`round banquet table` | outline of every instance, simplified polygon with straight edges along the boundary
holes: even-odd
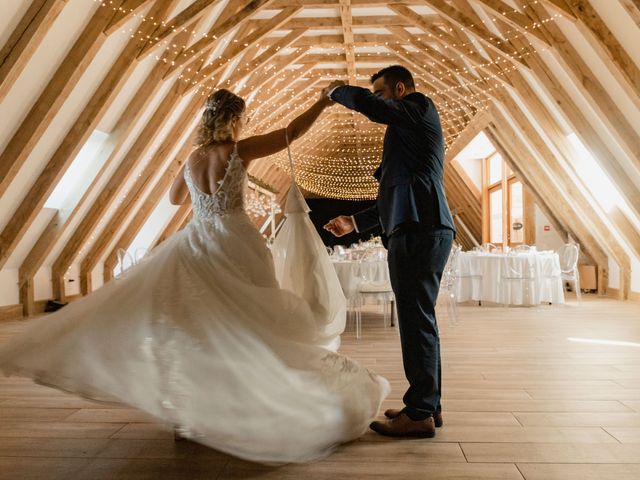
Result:
[[[541,252],[498,254],[475,252],[459,252],[455,267],[456,282],[455,287],[456,302],[463,302],[471,300],[484,302],[505,303],[512,305],[537,305],[543,303],[564,304],[564,293],[562,284],[559,257],[557,253],[550,251]]]

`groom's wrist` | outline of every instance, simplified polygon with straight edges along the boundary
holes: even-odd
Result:
[[[351,215],[350,218],[353,226],[356,233],[360,233],[359,229],[358,228],[357,224],[353,215]]]

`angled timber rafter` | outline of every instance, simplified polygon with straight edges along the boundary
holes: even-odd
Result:
[[[18,24],[0,52],[0,103],[17,80],[24,68],[66,4],[66,0],[33,0],[30,6]]]

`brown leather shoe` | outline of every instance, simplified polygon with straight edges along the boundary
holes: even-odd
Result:
[[[392,419],[398,416],[404,410],[400,409],[389,409],[384,412],[384,414],[387,418]],[[439,428],[443,426],[443,418],[441,412],[436,412],[433,416],[435,427]]]
[[[433,417],[429,417],[423,420],[414,421],[403,412],[394,418],[384,421],[375,421],[370,424],[370,428],[374,431],[382,435],[396,437],[410,437],[433,438],[436,433]]]

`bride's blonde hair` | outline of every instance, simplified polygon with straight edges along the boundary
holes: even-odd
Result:
[[[246,108],[245,101],[240,97],[225,89],[220,89],[210,95],[207,99],[195,142],[195,146],[205,146],[214,143],[233,141],[233,131],[235,123],[239,120]]]

